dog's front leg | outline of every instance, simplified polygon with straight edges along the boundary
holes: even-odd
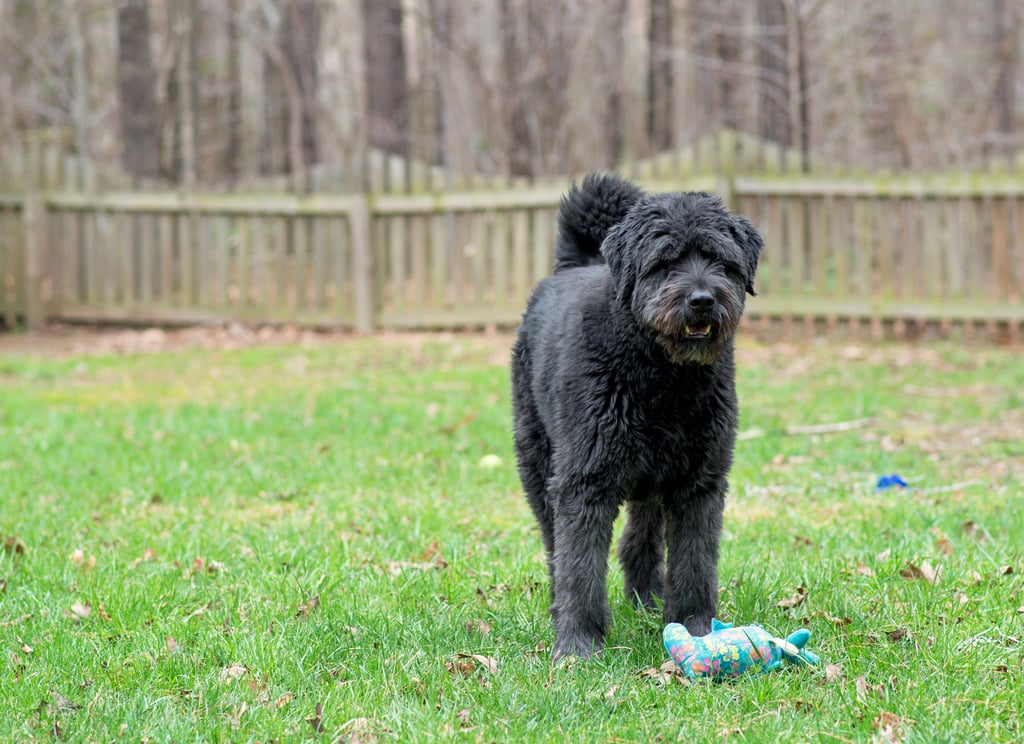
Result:
[[[718,550],[724,505],[725,479],[710,489],[699,493],[682,489],[668,495],[664,504],[667,546],[668,550],[664,605],[665,621],[683,623],[692,635],[704,635],[711,631],[711,620],[717,612],[718,589],[717,574]]]
[[[554,601],[551,608],[556,637],[553,653],[555,658],[574,655],[584,658],[601,649],[610,621],[606,584],[609,550],[618,504],[591,494],[583,489],[565,489],[559,494],[554,523]]]

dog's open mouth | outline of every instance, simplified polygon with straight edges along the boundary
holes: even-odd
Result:
[[[710,338],[713,329],[709,323],[704,325],[686,325],[684,328],[684,337],[688,339],[701,339]]]

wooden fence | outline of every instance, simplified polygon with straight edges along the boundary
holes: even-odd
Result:
[[[48,319],[145,323],[182,323],[235,320],[355,328],[443,328],[517,324],[532,284],[550,272],[557,208],[565,184],[412,194],[229,194],[55,189],[0,196],[0,314],[36,328]],[[759,297],[748,303],[749,319],[863,324],[875,328],[920,324],[1000,327],[1016,339],[1024,322],[1024,181],[1007,175],[835,178],[764,174],[640,180],[650,190],[706,189],[722,192],[734,209],[749,216],[762,231],[767,243],[759,274]]]

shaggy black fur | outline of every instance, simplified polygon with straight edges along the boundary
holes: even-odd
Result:
[[[540,282],[530,299],[512,354],[512,384],[516,449],[521,480],[541,531],[551,577],[551,610],[556,636],[554,656],[587,656],[601,648],[611,620],[605,580],[614,521],[624,501],[629,515],[618,551],[628,596],[638,605],[652,608],[660,597],[666,621],[685,623],[693,634],[707,633],[717,605],[717,560],[727,475],[731,466],[737,418],[732,339],[752,285],[763,240],[748,220],[727,212],[718,198],[706,193],[646,194],[618,176],[590,176],[569,191],[561,204],[555,275]]]

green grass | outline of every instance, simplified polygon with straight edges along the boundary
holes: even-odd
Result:
[[[728,684],[689,684],[652,673],[664,663],[659,618],[628,607],[617,567],[610,572],[614,626],[605,653],[585,663],[551,666],[546,574],[540,543],[518,484],[511,445],[505,338],[406,336],[229,351],[199,350],[120,356],[0,357],[0,692],[0,740],[143,741],[649,741],[870,741],[1019,741],[1024,735],[1024,560],[1024,368],[1019,351],[952,346],[741,345],[739,374],[742,420],[722,547],[720,616],[739,623],[758,622],[780,634],[805,625],[830,671],[792,669]],[[852,430],[810,435],[787,432],[788,427],[870,419]],[[908,491],[873,491],[876,476],[896,471],[913,482]],[[904,576],[926,563],[940,572],[935,583]],[[807,597],[794,608],[777,604],[803,591]],[[497,468],[480,464],[486,454],[501,458]]]

